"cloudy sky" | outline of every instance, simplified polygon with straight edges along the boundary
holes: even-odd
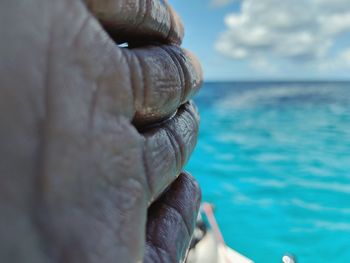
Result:
[[[350,79],[350,0],[186,0],[169,0],[184,22],[186,30],[184,46],[195,52],[201,60],[205,72],[206,80],[245,80],[274,79],[305,80]]]

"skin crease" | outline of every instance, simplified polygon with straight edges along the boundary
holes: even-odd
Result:
[[[195,180],[189,174],[181,172],[196,143],[199,120],[196,107],[189,101],[201,85],[202,75],[199,64],[193,55],[179,47],[183,36],[183,27],[178,17],[165,1],[157,0],[138,1],[134,0],[30,0],[24,1],[2,0],[0,4],[0,81],[0,262],[102,262],[180,262],[184,259],[193,229],[200,201],[200,190]],[[132,49],[120,49],[115,43],[129,42]]]

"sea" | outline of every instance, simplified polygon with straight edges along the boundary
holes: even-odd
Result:
[[[197,178],[202,189],[203,201],[214,204],[216,217],[227,245],[258,263],[279,263],[286,252],[296,256],[298,263],[350,263],[350,82],[233,82],[231,83],[206,83],[195,99],[201,115],[201,125],[198,143],[191,159],[186,168]]]

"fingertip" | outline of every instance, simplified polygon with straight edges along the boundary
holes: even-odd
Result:
[[[193,76],[191,86],[194,87],[190,90],[192,90],[192,93],[189,94],[189,97],[192,97],[199,89],[202,86],[203,82],[203,77],[204,79],[203,71],[202,67],[198,58],[197,55],[186,49],[184,49],[184,52],[189,59],[190,61],[190,65],[192,65],[192,70],[196,73],[190,75],[192,75]]]
[[[171,27],[170,25],[169,33],[167,38],[169,42],[174,44],[177,45],[181,45],[182,41],[184,37],[184,27],[181,19],[177,12],[174,9],[168,2],[169,1],[165,1],[165,2],[170,14],[171,14],[170,17]]]
[[[178,65],[178,71],[183,77],[181,85],[183,90],[181,98],[181,104],[185,103],[193,97],[197,93],[201,86],[203,82],[203,72],[199,60],[195,54],[191,52],[186,49],[175,46],[163,46],[163,49],[171,56],[173,61]]]
[[[146,174],[149,182],[151,196],[151,200],[153,200],[159,196],[169,184],[175,180],[187,162],[196,144],[199,127],[199,118],[192,103],[188,103],[180,108],[175,116],[162,124],[154,127],[149,130],[143,130],[144,144],[144,157]]]
[[[84,0],[85,3],[90,11],[101,23],[112,38],[118,43],[128,42],[129,44],[141,42],[145,43],[156,41],[162,43],[180,45],[182,41],[184,33],[183,25],[178,15],[167,1],[153,0],[146,1],[132,0],[106,0],[102,1],[98,0]]]
[[[195,55],[177,46],[161,45],[163,46],[153,46],[131,49],[124,49],[123,52],[129,64],[133,89],[135,113],[133,122],[136,126],[140,127],[158,122],[168,118],[182,105],[189,101],[199,90],[203,81],[203,73],[199,62]]]
[[[176,210],[181,211],[185,222],[190,232],[194,227],[200,206],[201,200],[201,189],[197,181],[192,175],[187,172],[181,172],[181,173],[173,184],[169,190],[169,193],[164,195],[164,202],[170,206],[176,208]]]
[[[145,256],[145,262],[180,262],[185,257],[194,228],[198,213],[201,197],[200,187],[194,178],[188,173],[182,171],[176,180],[148,210],[147,229],[147,236]]]
[[[198,207],[199,207],[201,200],[202,196],[202,192],[199,184],[197,180],[189,173],[185,171],[184,171],[179,175],[179,179],[186,181],[183,183],[190,185],[191,185],[192,190],[190,190],[194,193],[194,197],[197,197],[193,200],[197,203],[198,203]]]
[[[199,110],[196,104],[191,100],[189,101],[187,101],[189,102],[181,106],[188,112],[188,113],[192,115],[193,119],[198,123],[200,122],[200,119]]]

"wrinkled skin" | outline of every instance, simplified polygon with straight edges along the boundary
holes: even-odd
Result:
[[[199,63],[190,53],[179,48],[184,33],[181,22],[166,2],[159,0],[142,1],[132,0],[30,0],[23,1],[2,0],[0,4],[0,158],[0,262],[88,262],[178,262],[183,260],[193,229],[200,200],[200,192],[197,184],[191,176],[181,172],[196,143],[199,119],[194,105],[188,102],[200,86],[202,77]],[[115,44],[127,41],[132,48],[120,48]]]

